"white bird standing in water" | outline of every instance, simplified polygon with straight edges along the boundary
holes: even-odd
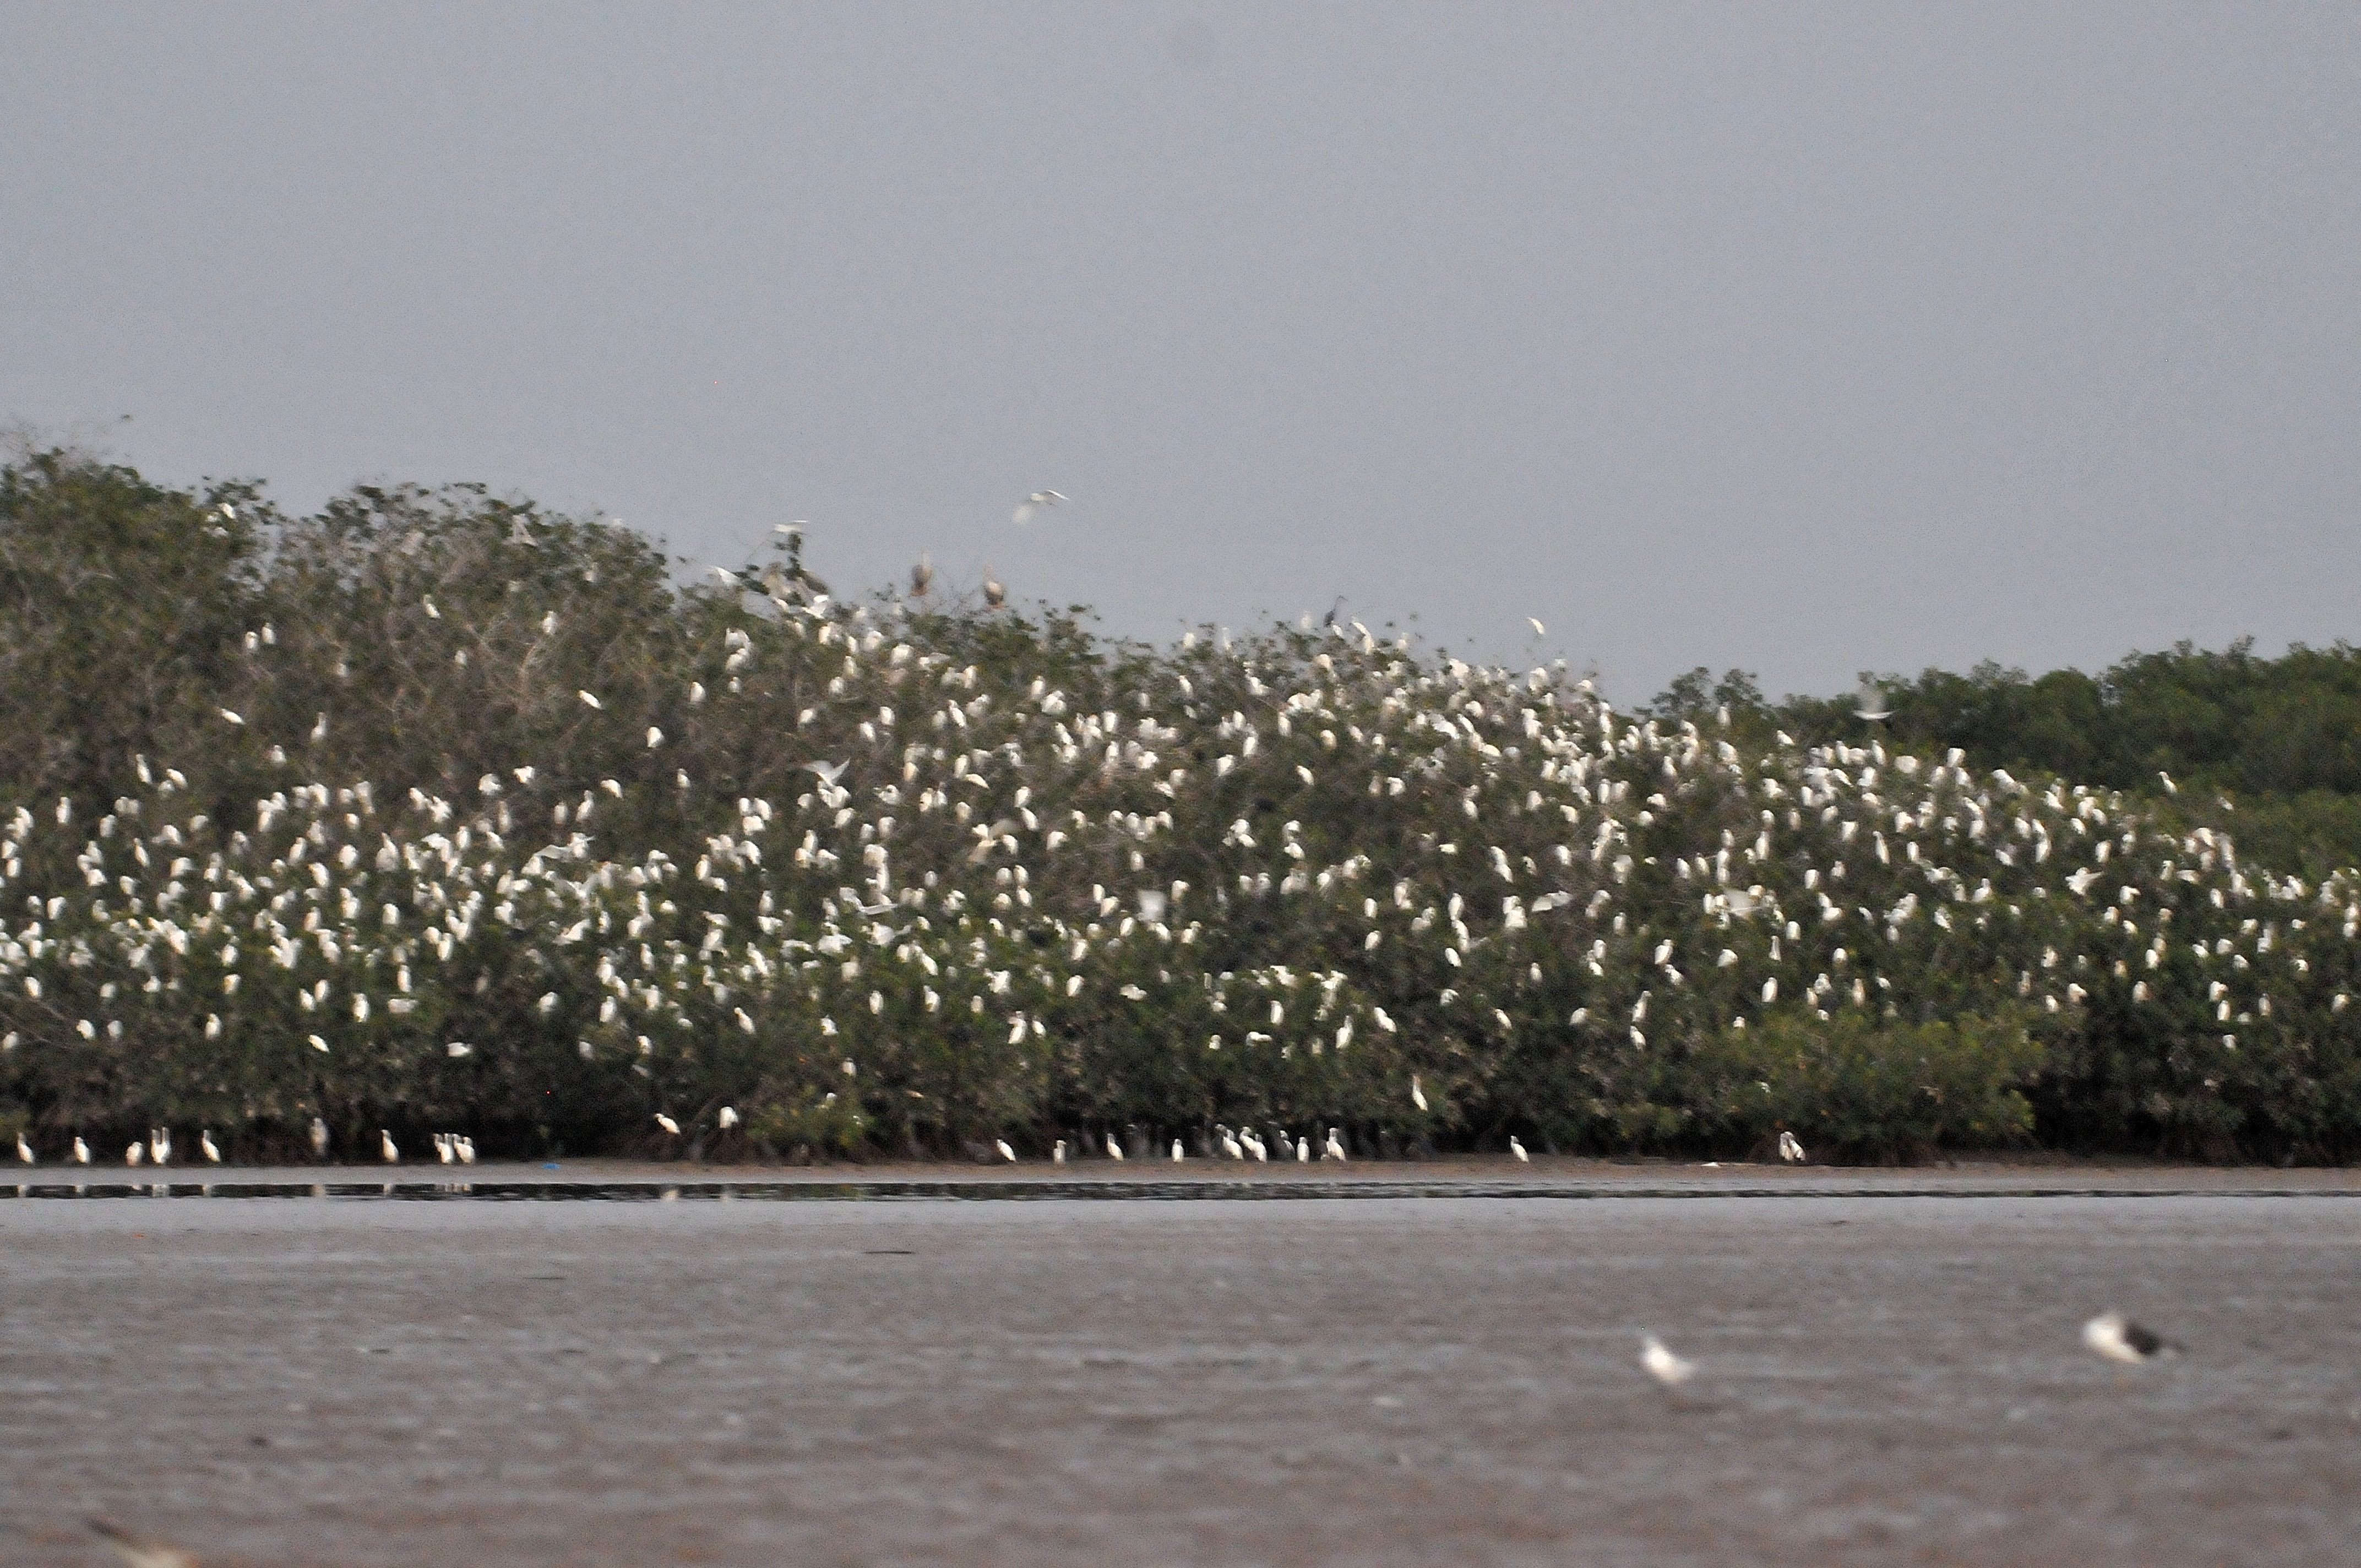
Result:
[[[2125,1365],[2139,1365],[2172,1353],[2178,1348],[2148,1329],[2112,1310],[2093,1318],[2084,1324],[2081,1336],[2085,1346],[2104,1358]]]
[[[1697,1370],[1694,1363],[1676,1354],[1653,1335],[1644,1337],[1641,1360],[1643,1367],[1651,1376],[1667,1387],[1678,1387],[1686,1382]]]
[[[209,1129],[202,1129],[200,1136],[200,1146],[201,1152],[209,1164],[218,1164],[222,1162],[221,1151],[211,1136]]]
[[[1792,1132],[1783,1129],[1778,1138],[1778,1152],[1783,1162],[1793,1163],[1803,1161],[1806,1157],[1804,1148]]]
[[[1069,498],[1052,489],[1042,489],[1031,493],[1013,511],[1013,521],[1020,525],[1029,522],[1038,510],[1064,502]]]
[[[1530,1163],[1530,1156],[1525,1146],[1517,1136],[1511,1135],[1509,1139],[1510,1150],[1515,1159],[1521,1163]]]
[[[400,1157],[398,1146],[391,1138],[389,1130],[380,1128],[380,1152],[383,1161],[390,1164],[399,1163]]]

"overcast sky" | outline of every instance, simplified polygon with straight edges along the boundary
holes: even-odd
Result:
[[[166,479],[258,476],[298,509],[361,479],[471,480],[643,526],[696,560],[741,561],[774,521],[811,519],[812,562],[840,587],[883,585],[928,550],[945,577],[1099,609],[1111,630],[1150,638],[1329,607],[1492,658],[1565,657],[1632,701],[1692,664],[1755,669],[1772,692],[1844,690],[1857,672],[2002,662],[2095,668],[2136,647],[2361,637],[2361,7],[2346,5],[1927,6],[940,5],[45,5],[0,0],[0,419],[104,448]],[[1038,486],[1072,503],[1020,531],[1009,509]]]

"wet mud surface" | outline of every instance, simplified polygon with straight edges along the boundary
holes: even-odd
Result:
[[[2150,1172],[2114,1191],[2094,1179],[1687,1171],[1575,1182],[1491,1169],[1484,1179],[1546,1187],[1546,1196],[1452,1196],[1451,1173],[1421,1173],[1417,1191],[1298,1194],[1292,1201],[899,1191],[882,1201],[767,1201],[700,1173],[589,1172],[657,1201],[0,1200],[0,1563],[111,1562],[81,1521],[95,1514],[225,1563],[2323,1563],[2353,1561],[2361,1513],[2361,1195],[2338,1176]],[[2115,1306],[2185,1344],[2177,1359],[2118,1369],[2080,1348],[2081,1320]],[[1657,1332],[1701,1369],[1674,1395],[1638,1370],[1639,1336]],[[323,1174],[330,1191],[381,1190],[378,1172]],[[223,1177],[278,1188],[294,1172]]]

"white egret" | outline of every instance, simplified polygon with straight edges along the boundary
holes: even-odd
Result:
[[[654,1113],[654,1119],[662,1131],[669,1136],[679,1136],[681,1130],[679,1124],[673,1118],[664,1113]]]
[[[994,1147],[1004,1161],[1013,1163],[1016,1161],[1017,1156],[1013,1146],[1004,1138],[994,1140]]]
[[[1667,1387],[1677,1388],[1688,1381],[1696,1371],[1696,1364],[1674,1353],[1653,1334],[1644,1337],[1641,1359],[1642,1366],[1650,1376]]]
[[[209,1129],[202,1129],[200,1136],[200,1151],[209,1164],[221,1164],[223,1157],[220,1149],[211,1136]]]
[[[1512,1134],[1509,1139],[1510,1152],[1519,1163],[1530,1163],[1530,1154],[1520,1139]]]
[[[1790,1163],[1802,1162],[1806,1157],[1804,1148],[1792,1132],[1784,1129],[1779,1133],[1778,1145],[1778,1154],[1783,1162]]]
[[[2138,1365],[2174,1353],[2178,1347],[2119,1312],[2109,1311],[2090,1319],[2083,1326],[2081,1338],[2087,1348],[2105,1358],[2124,1365]]]
[[[1051,489],[1032,491],[1013,511],[1013,521],[1020,525],[1029,522],[1038,510],[1064,502],[1069,499],[1062,494]]]
[[[380,1128],[380,1157],[383,1161],[390,1164],[399,1163],[400,1157],[399,1149],[389,1130]]]

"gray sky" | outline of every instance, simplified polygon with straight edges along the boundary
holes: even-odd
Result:
[[[1693,663],[1754,668],[1771,690],[1842,690],[1861,667],[2096,664],[2178,640],[2328,642],[2361,630],[2361,6],[2341,5],[1922,7],[1075,5],[1071,6],[98,5],[0,4],[0,417],[103,445],[164,478],[256,475],[299,508],[361,478],[469,479],[625,518],[698,559],[740,559],[776,520],[812,519],[814,563],[842,587],[897,578],[922,548],[955,581],[994,567],[1019,597],[1096,605],[1111,630],[1148,637],[1329,606],[1489,657],[1564,656],[1635,700]],[[1043,485],[1074,504],[1020,532],[1009,508]]]

